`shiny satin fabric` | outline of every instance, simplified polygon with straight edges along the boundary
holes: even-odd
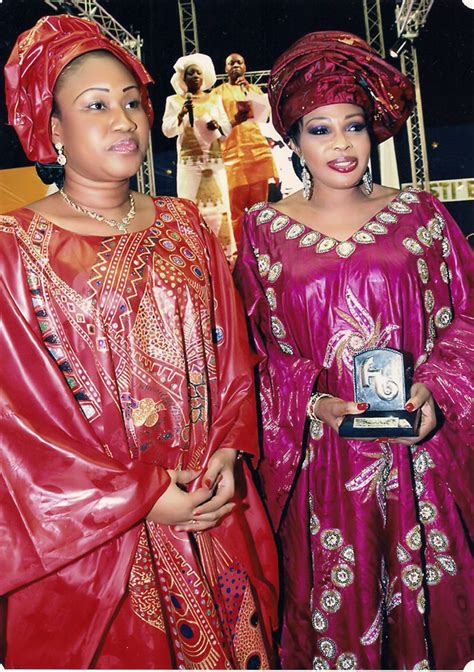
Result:
[[[264,453],[260,470],[266,502],[282,547],[284,615],[281,649],[283,668],[354,669],[423,669],[433,663],[437,669],[461,669],[472,656],[468,640],[472,623],[472,565],[465,525],[472,529],[472,491],[468,480],[472,469],[473,430],[472,413],[473,349],[472,254],[456,223],[433,195],[406,189],[346,241],[337,241],[293,220],[265,202],[255,205],[245,220],[244,237],[234,276],[249,316],[253,340],[259,357],[259,384]],[[328,392],[344,399],[353,400],[352,356],[365,348],[387,346],[406,352],[415,368],[414,380],[426,383],[443,413],[442,425],[430,439],[412,447],[384,442],[345,441],[325,426],[322,433],[306,417],[307,404],[312,391]]]
[[[283,137],[287,137],[291,128],[300,118],[321,106],[339,103],[350,103],[360,106],[365,112],[374,138],[379,143],[395,135],[402,127],[409,115],[415,102],[415,90],[411,81],[396,68],[385,61],[362,39],[352,34],[338,31],[319,31],[304,35],[275,60],[269,79],[269,97],[272,110],[272,121],[276,129]]]
[[[44,163],[54,163],[58,159],[51,140],[50,129],[50,120],[53,102],[53,91],[58,78],[64,68],[76,58],[91,51],[104,50],[109,52],[126,66],[133,74],[139,84],[142,103],[151,128],[153,124],[153,111],[146,87],[153,80],[140,61],[118,43],[107,38],[101,31],[97,23],[89,19],[66,15],[44,16],[30,29],[19,35],[4,70],[6,98],[9,124],[13,126],[19,138],[26,156],[30,161]]]
[[[222,151],[227,173],[227,177],[230,191],[239,186],[251,184],[270,179],[278,180],[278,174],[269,144],[262,134],[257,123],[248,120],[234,127],[229,135],[222,144]],[[238,103],[247,102],[248,98],[240,87],[226,82],[214,89],[214,93],[221,96],[224,107],[229,120],[233,119],[238,111]],[[262,94],[262,90],[258,86],[250,85],[249,93]]]
[[[2,409],[1,553],[0,594],[7,596],[6,667],[145,668],[242,666],[251,660],[266,668],[270,665],[268,644],[275,623],[276,559],[270,530],[246,464],[237,469],[236,509],[215,530],[195,537],[143,520],[169,482],[166,468],[205,468],[210,455],[219,447],[232,447],[257,457],[252,367],[241,310],[231,286],[231,278],[216,239],[202,225],[193,203],[172,199],[156,199],[156,222],[146,231],[123,236],[81,236],[58,228],[26,208],[1,218],[3,350],[5,357]],[[239,589],[226,594],[236,578]]]

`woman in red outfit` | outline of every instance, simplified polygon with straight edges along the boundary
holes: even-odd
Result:
[[[275,557],[268,525],[244,461],[236,462],[237,450],[257,457],[251,363],[241,313],[220,247],[189,200],[149,197],[129,190],[129,180],[144,159],[153,115],[146,88],[151,79],[140,63],[121,47],[104,37],[93,22],[68,16],[45,17],[18,39],[5,69],[9,117],[30,160],[42,163],[56,161],[65,168],[61,191],[0,218],[0,262],[2,266],[2,351],[4,358],[2,466],[0,485],[0,591],[7,606],[3,663],[10,668],[201,668],[269,667],[268,643],[274,621]]]

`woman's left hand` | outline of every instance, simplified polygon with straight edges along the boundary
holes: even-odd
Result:
[[[436,417],[435,404],[433,397],[429,389],[423,383],[416,383],[411,387],[410,394],[410,398],[405,405],[405,409],[411,412],[421,408],[421,419],[418,437],[406,439],[402,438],[390,439],[389,441],[407,445],[415,444],[421,441],[430,433],[435,429],[437,421]]]
[[[214,492],[213,496],[206,502],[200,505],[192,512],[194,523],[186,527],[180,526],[174,529],[192,532],[198,532],[216,526],[222,517],[228,514],[235,508],[235,504],[230,501],[233,497],[235,492],[234,467],[238,451],[231,449],[223,448],[217,450],[211,457],[206,471],[202,477],[202,483],[204,487]]]

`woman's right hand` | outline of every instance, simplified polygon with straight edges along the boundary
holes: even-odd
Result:
[[[192,513],[195,508],[208,500],[212,495],[212,491],[206,487],[201,487],[192,492],[188,492],[178,486],[186,486],[198,477],[200,472],[192,470],[168,470],[171,481],[167,489],[157,501],[149,513],[146,519],[156,523],[173,526],[178,525],[187,526],[191,524],[199,531],[208,527],[213,527],[218,521],[207,524],[199,522],[199,523],[192,524],[193,517]]]
[[[178,125],[180,125],[184,119],[185,115],[189,113],[190,101],[186,101],[178,114]]]
[[[323,397],[318,400],[315,410],[316,415],[322,422],[338,432],[339,427],[347,414],[357,415],[361,414],[369,408],[368,404],[344,401],[339,397]]]

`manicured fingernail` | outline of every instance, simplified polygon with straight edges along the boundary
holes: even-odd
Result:
[[[386,442],[390,439],[383,437],[385,438],[380,438],[376,439],[376,442],[379,443]]]
[[[209,489],[211,489],[212,483],[211,479],[205,479],[204,482],[204,486]]]
[[[357,409],[360,410],[366,410],[369,408],[369,404],[367,403],[357,403]]]
[[[405,406],[405,410],[409,411],[407,412],[412,412],[414,409],[414,404],[412,402],[408,402]]]

